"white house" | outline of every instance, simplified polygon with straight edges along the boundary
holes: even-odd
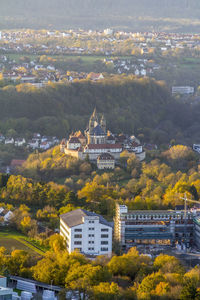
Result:
[[[33,139],[28,142],[28,146],[33,149],[35,149],[39,148],[39,143],[38,139]]]
[[[5,209],[4,210],[1,206],[0,211],[0,217],[3,217],[4,221],[5,223],[6,221],[6,223],[10,221],[13,216],[13,212],[9,210],[9,211]]]
[[[5,144],[14,144],[14,138],[8,138],[5,140]]]
[[[69,253],[77,249],[83,254],[96,256],[101,255],[106,255],[111,256],[112,252],[112,226],[101,216],[93,212],[90,212],[82,209],[79,209],[66,213],[60,216],[60,233],[64,238],[66,242],[67,249]]]
[[[41,142],[40,147],[40,149],[45,150],[49,149],[51,146],[51,144],[47,141],[43,141],[45,142]]]
[[[199,153],[200,153],[200,144],[193,144],[193,150]]]
[[[19,146],[17,147],[23,146],[26,142],[27,141],[23,138],[19,138],[15,140],[15,146]]]

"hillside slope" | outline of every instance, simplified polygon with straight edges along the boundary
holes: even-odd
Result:
[[[194,27],[179,20],[187,19],[189,20],[200,19],[200,2],[197,0],[100,0],[102,1],[94,0],[34,0],[0,0],[0,28],[30,27],[37,28],[80,28],[103,28],[110,26],[121,28],[127,28],[146,30],[150,28],[158,29],[164,27],[168,24],[176,30],[186,30],[195,29],[199,26],[198,21]]]
[[[86,80],[67,84],[51,84],[45,88],[39,89],[22,85],[15,87],[12,86],[0,89],[0,131],[5,133],[10,129],[15,129],[19,135],[28,132],[26,131],[34,132],[38,131],[44,134],[55,135],[62,137],[72,130],[85,129],[90,115],[95,106],[99,113],[105,113],[109,129],[115,132],[125,132],[132,133],[142,128],[147,128],[151,129],[156,128],[162,123],[166,121],[173,122],[173,116],[176,109],[176,105],[171,98],[170,94],[163,84],[147,78],[141,79],[130,76],[128,77],[116,76],[112,79],[106,79],[101,82],[95,83]]]

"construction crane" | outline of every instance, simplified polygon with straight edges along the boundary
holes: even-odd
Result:
[[[180,197],[180,199],[184,200],[184,242],[186,249],[187,247],[187,242],[186,235],[187,227],[186,229],[187,225],[186,221],[187,213],[187,202],[191,202],[193,203],[200,204],[200,201],[189,199],[188,200],[187,196],[185,192],[184,197]]]
[[[193,203],[200,204],[200,201],[188,199],[186,194],[185,192],[184,197],[180,197],[180,199],[184,200],[184,218],[186,218],[187,210],[187,202],[192,202]]]

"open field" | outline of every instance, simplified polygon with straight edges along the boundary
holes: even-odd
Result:
[[[121,55],[114,56],[92,55],[75,55],[77,54],[72,55],[68,54],[64,55],[52,55],[47,53],[46,56],[53,58],[59,61],[63,61],[68,62],[66,61],[81,59],[83,63],[88,64],[92,64],[96,61],[98,60],[102,60],[106,58],[115,59],[113,58],[119,57],[122,59],[126,59],[133,58],[133,56],[119,56]],[[43,55],[34,55],[26,53],[10,53],[6,55],[15,60],[17,63],[21,60],[19,59],[24,56],[30,58],[28,59],[32,60],[36,59],[41,58],[39,57]]]
[[[31,254],[32,255],[44,255],[45,251],[39,246],[31,240],[22,234],[17,232],[6,230],[0,232],[0,247],[4,247],[6,248],[8,252],[10,252],[16,249],[23,250],[24,250]]]
[[[13,238],[0,238],[0,247],[5,247],[9,253],[13,251],[14,250],[18,249],[27,251],[28,252],[33,255],[37,254],[34,252],[36,251],[34,251],[19,241]]]

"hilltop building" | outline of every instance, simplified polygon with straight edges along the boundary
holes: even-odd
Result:
[[[114,169],[115,167],[115,160],[113,156],[111,154],[107,153],[102,153],[104,154],[100,154],[97,158],[97,165],[98,169]]]
[[[131,153],[135,153],[139,160],[143,160],[145,157],[145,153],[143,150],[143,148],[138,139],[133,136],[123,135],[125,134],[115,135],[108,131],[107,130],[106,120],[104,115],[99,116],[95,109],[89,120],[88,128],[84,132],[84,134],[80,131],[70,135],[68,140],[63,139],[60,145],[60,150],[66,154],[83,160],[88,156],[89,160],[97,163],[98,168],[103,169],[113,169],[115,165],[115,161],[119,159],[121,153],[125,150]]]
[[[60,216],[60,233],[64,238],[66,243],[67,249],[69,253],[77,249],[82,253],[86,255],[98,256],[99,255],[106,255],[111,256],[112,252],[112,226],[101,216],[93,212],[90,212],[83,209],[76,209],[76,210],[66,213]]]

